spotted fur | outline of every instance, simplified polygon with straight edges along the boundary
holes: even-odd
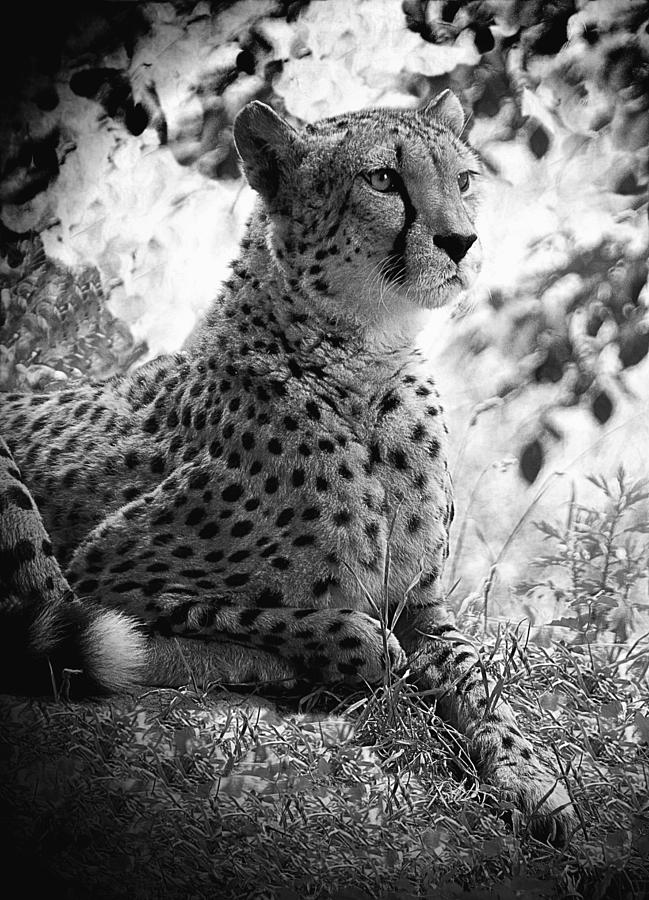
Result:
[[[444,304],[470,282],[481,260],[473,229],[478,197],[463,187],[478,163],[462,136],[463,118],[459,102],[447,92],[423,111],[372,110],[326,120],[297,132],[261,103],[249,104],[235,122],[235,138],[246,176],[260,198],[228,282],[184,353],[156,360],[127,377],[47,395],[5,396],[0,420],[10,448],[2,455],[2,607],[23,630],[9,668],[32,684],[37,667],[58,679],[62,667],[82,669],[92,686],[114,688],[133,678],[168,685],[187,677],[186,662],[206,680],[308,682],[379,681],[388,662],[398,671],[408,665],[415,680],[437,700],[437,709],[466,734],[484,780],[499,787],[533,818],[540,833],[565,835],[572,816],[565,790],[537,759],[504,701],[490,709],[476,651],[453,626],[440,585],[453,509],[443,413],[437,388],[412,340],[430,308]],[[387,573],[388,623],[379,623],[377,600],[384,595]]]

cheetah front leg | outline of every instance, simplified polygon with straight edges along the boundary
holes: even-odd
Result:
[[[504,799],[513,801],[528,818],[531,830],[536,837],[559,844],[565,843],[575,826],[575,816],[568,794],[552,770],[537,757],[531,744],[518,729],[512,709],[494,693],[494,684],[486,677],[477,652],[469,640],[451,624],[450,617],[439,604],[405,611],[394,629],[407,655],[414,680],[422,690],[430,691],[436,699],[436,708],[440,715],[467,737],[471,755],[483,780],[501,790]]]

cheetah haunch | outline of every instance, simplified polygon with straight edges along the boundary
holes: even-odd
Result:
[[[226,683],[378,681],[389,661],[394,670],[409,666],[412,679],[437,698],[437,710],[465,734],[483,780],[497,786],[526,813],[539,834],[564,839],[573,817],[566,791],[536,757],[504,701],[492,709],[476,652],[452,624],[440,586],[454,504],[446,457],[446,433],[437,391],[412,340],[426,316],[469,284],[480,263],[475,231],[477,159],[461,137],[464,119],[458,100],[447,91],[421,111],[371,110],[324,120],[297,132],[262,103],[249,103],[235,121],[235,139],[247,179],[260,197],[229,279],[185,353],[152,362],[130,376],[47,395],[8,395],[0,416],[7,442],[0,457],[3,647],[1,676],[5,689],[44,691],[64,667],[83,670],[77,681],[90,690],[120,688],[134,681],[175,685],[187,679],[186,660],[199,678]],[[389,553],[388,623],[381,623],[372,598],[380,597]]]

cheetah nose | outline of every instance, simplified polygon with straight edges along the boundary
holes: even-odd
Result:
[[[444,250],[455,263],[459,263],[464,257],[477,238],[476,234],[465,235],[453,232],[453,233],[434,235],[433,241],[436,246]]]

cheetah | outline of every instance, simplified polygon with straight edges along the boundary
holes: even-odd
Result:
[[[387,668],[404,673],[436,700],[436,711],[464,733],[482,780],[496,786],[526,814],[537,836],[565,841],[574,815],[567,792],[518,728],[505,701],[494,702],[475,649],[456,628],[445,603],[441,579],[453,510],[445,425],[438,391],[414,339],[432,310],[449,302],[471,283],[480,265],[480,245],[473,228],[479,200],[479,161],[463,137],[464,115],[457,97],[447,91],[417,110],[373,109],[329,118],[296,130],[265,104],[252,101],[236,117],[233,136],[245,176],[258,198],[230,278],[182,353],[152,361],[130,375],[49,394],[6,395],[0,417],[4,441],[0,447],[0,599],[3,621],[0,684],[14,692],[42,691],[66,669],[79,670],[73,686],[87,691],[118,690],[135,683],[175,685],[187,679],[187,664],[205,682],[309,684],[378,682]]]

